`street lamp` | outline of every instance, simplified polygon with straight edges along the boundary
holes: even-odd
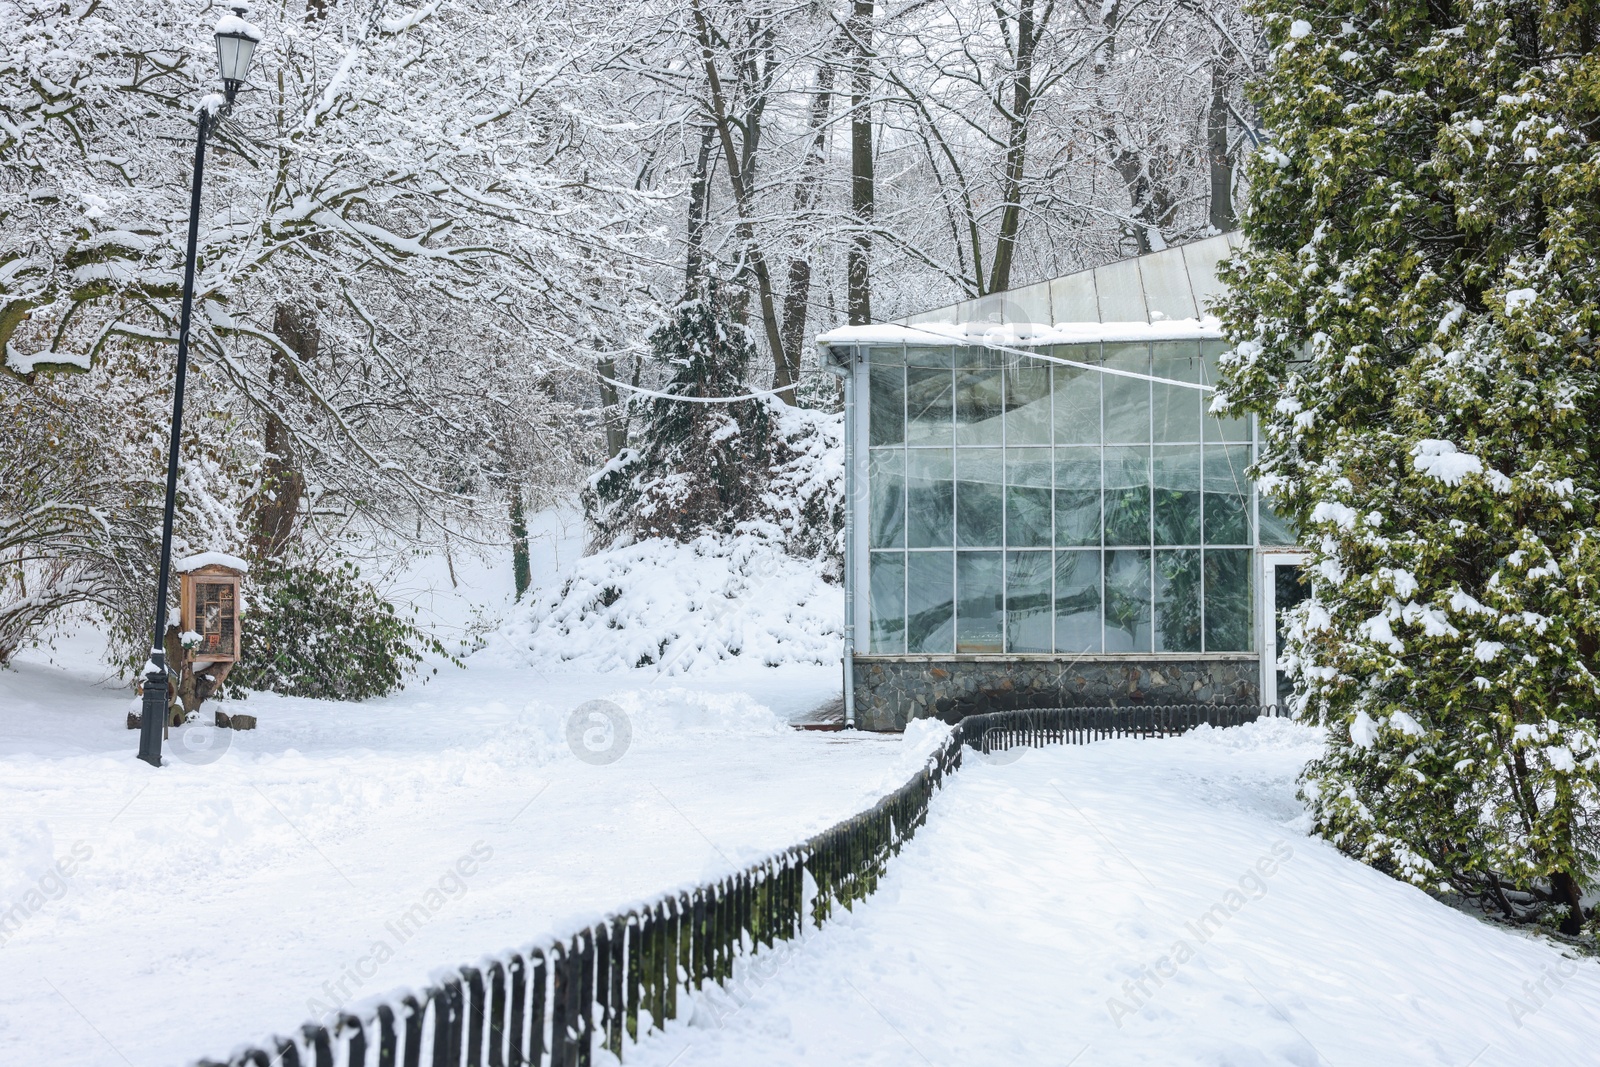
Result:
[[[262,37],[259,30],[243,18],[245,9],[242,5],[220,19],[214,31],[225,100],[219,107],[212,97],[203,101],[198,116],[198,133],[193,172],[186,262],[182,291],[173,410],[169,442],[166,492],[153,639],[143,693],[139,758],[154,766],[160,767],[162,736],[168,712],[168,682],[164,645],[179,448],[195,270],[205,144],[214,123],[213,109],[218,117],[230,107],[245,80],[255,47]]]

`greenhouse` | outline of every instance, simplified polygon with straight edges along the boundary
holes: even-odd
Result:
[[[1221,237],[885,325],[843,328],[822,336],[830,359],[847,373],[851,394],[849,583],[852,712],[863,727],[895,729],[910,718],[1004,707],[1145,702],[1252,703],[1277,697],[1276,633],[1261,632],[1280,601],[1294,597],[1294,537],[1246,477],[1255,446],[1251,422],[1207,413],[1223,343],[1217,321],[1202,315],[1230,238]]]

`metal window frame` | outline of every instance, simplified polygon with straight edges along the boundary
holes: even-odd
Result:
[[[1104,507],[1106,478],[1105,391],[1102,385],[1099,407],[1100,425],[1098,439],[1102,515],[1098,545],[1072,546],[1071,551],[1097,551],[1100,613],[1099,650],[1094,653],[1064,653],[1056,651],[1055,566],[1051,566],[1051,655],[1147,655],[1153,657],[1211,655],[1205,644],[1206,592],[1203,556],[1207,549],[1247,550],[1259,559],[1262,551],[1259,541],[1259,494],[1253,482],[1249,482],[1246,520],[1249,528],[1244,544],[1209,544],[1204,537],[1205,495],[1205,469],[1202,461],[1201,490],[1201,535],[1197,544],[1156,546],[1152,525],[1145,544],[1113,547],[1146,550],[1149,555],[1151,649],[1132,653],[1106,653],[1105,566],[1107,547],[1104,534]],[[850,506],[862,508],[847,537],[846,583],[854,633],[868,635],[868,654],[892,655],[871,648],[870,568],[869,521],[860,521],[861,514],[870,517],[870,460],[871,370],[874,352],[898,350],[898,363],[904,380],[909,344],[857,345],[850,350],[850,375],[853,380],[853,425],[849,428],[847,444],[852,455],[847,458]],[[1157,550],[1195,549],[1201,552],[1201,652],[1158,652],[1154,649],[1156,570]],[[899,552],[904,558],[913,552],[949,552],[952,571],[952,640],[949,655],[990,654],[996,653],[961,653],[956,635],[959,631],[960,595],[957,579],[959,568],[957,554],[963,550],[954,535],[959,526],[959,496],[954,489],[959,451],[972,448],[997,448],[1002,451],[1000,545],[967,551],[997,551],[1002,555],[1001,620],[1001,648],[1009,645],[1004,559],[1013,548],[1006,543],[1008,522],[1004,491],[1009,486],[1007,452],[1010,447],[1006,416],[1007,390],[1005,368],[1001,368],[1000,443],[984,445],[959,445],[955,439],[955,396],[952,392],[952,436],[950,445],[953,461],[952,494],[952,544],[948,547],[913,548],[907,543],[898,548],[881,550]],[[1260,655],[1263,651],[1260,565],[1247,569],[1247,575],[1257,581],[1257,589],[1246,599],[1256,617],[1249,622],[1254,647],[1243,652],[1229,650],[1216,655]],[[1245,441],[1206,441],[1204,420],[1213,416],[1203,411],[1199,441],[1194,444],[1203,454],[1209,444],[1213,448],[1245,446],[1253,462],[1259,452],[1259,437],[1254,417],[1250,418]],[[1049,382],[1052,470],[1052,502],[1050,550],[1053,560],[1062,547],[1055,544],[1054,492],[1059,488],[1055,483],[1054,460],[1057,447],[1054,438],[1057,367],[1045,364],[1051,372]],[[902,441],[892,447],[907,455],[915,448],[941,448],[945,445],[909,445],[909,391],[902,383]],[[1146,409],[1152,450],[1155,442],[1153,383],[1147,381]],[[979,349],[984,346],[951,342],[938,346],[951,348],[952,391],[955,385],[957,349]],[[909,619],[909,558],[903,568],[902,605]],[[902,514],[909,516],[908,479],[901,477]],[[901,655],[910,655],[908,622],[902,629]],[[1155,356],[1153,342],[1144,342],[1149,360]],[[1101,346],[1097,358],[1104,361],[1104,342],[1092,342]],[[867,596],[851,595],[861,588],[867,589]],[[1003,651],[998,655],[1038,655]],[[1153,483],[1150,487],[1153,524]],[[1019,361],[1024,357],[1010,354],[1012,360]],[[1182,446],[1186,442],[1163,442]]]

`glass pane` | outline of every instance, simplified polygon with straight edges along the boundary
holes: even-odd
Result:
[[[907,644],[909,653],[948,653],[954,650],[954,560],[952,552],[908,552],[908,593]]]
[[[1138,262],[1151,321],[1166,319],[1191,319],[1198,315],[1183,250],[1181,246],[1141,256]]]
[[[956,443],[963,445],[1002,444],[1002,387],[1003,373],[998,370],[976,370],[958,370],[955,375],[955,397]],[[963,350],[981,355],[988,350],[976,347],[970,347]]]
[[[875,364],[869,369],[869,443],[874,446],[900,444],[904,439],[904,369],[897,366],[882,366]]]
[[[1048,448],[1007,448],[1006,453],[1006,545],[1013,547],[1048,547],[1051,543],[1052,507],[1052,451]]]
[[[907,419],[906,438],[910,445],[950,445],[952,441],[953,423],[953,380],[951,371],[911,367],[906,372]]]
[[[1172,551],[1156,551],[1155,556],[1155,651],[1200,652],[1202,648],[1201,631],[1201,553],[1197,548]]]
[[[954,496],[953,458],[951,449],[911,449],[906,452],[907,476],[907,542],[909,547],[947,547],[953,545]]]
[[[1139,261],[1132,259],[1123,259],[1098,268],[1094,271],[1099,305],[1101,322],[1148,322]]]
[[[1052,648],[1052,559],[1049,551],[1007,552],[1006,583],[1006,651],[1011,652],[1050,652]]]
[[[1099,444],[1101,440],[1100,426],[1102,374],[1097,371],[1057,364],[1051,368],[1053,388],[1053,417],[1056,444]],[[1099,365],[1099,349],[1097,345],[1058,346],[1052,353],[1058,357],[1092,365]]]
[[[1049,371],[1047,365],[1037,360],[1021,358],[1005,373],[1005,432],[1007,445],[1051,444],[1051,413]]]
[[[1249,505],[1251,484],[1245,472],[1251,459],[1249,445],[1206,445],[1204,453],[1204,540],[1206,544],[1249,544]]]
[[[1259,543],[1264,546],[1293,546],[1299,544],[1298,531],[1292,519],[1278,509],[1268,496],[1258,494],[1259,532]]]
[[[1243,416],[1221,419],[1208,414],[1204,421],[1204,438],[1207,442],[1236,441],[1249,441],[1248,418]],[[1219,383],[1219,358],[1222,353],[1230,350],[1232,346],[1224,340],[1202,341],[1203,382],[1214,387]],[[1206,411],[1210,410],[1211,394],[1205,394]]]
[[[903,467],[905,452],[900,449],[873,449],[870,453],[868,472],[869,496],[869,547],[902,547],[904,543],[904,486]]]
[[[999,552],[958,552],[957,557],[957,651],[967,653],[1002,652],[1002,568],[1003,554]]]
[[[1199,545],[1201,541],[1201,452],[1196,445],[1180,446],[1154,446],[1152,460],[1153,507],[1153,538],[1156,545]]]
[[[871,552],[869,556],[869,581],[870,651],[874,653],[899,653],[904,651],[905,618],[904,607],[905,554],[900,552]]]
[[[1062,546],[1099,545],[1101,514],[1101,450],[1097,447],[1072,447],[1055,449],[1054,458],[1056,483],[1055,498],[1055,544]]]
[[[909,367],[921,367],[950,368],[952,364],[952,350],[949,346],[931,347],[922,347],[908,346],[906,350],[906,362]]]
[[[957,545],[963,547],[999,547],[1002,543],[1003,493],[1002,449],[961,449],[956,451]]]
[[[1113,550],[1105,552],[1105,652],[1146,652],[1152,650],[1150,550]]]
[[[1154,440],[1158,442],[1199,442],[1201,438],[1202,399],[1208,395],[1199,390],[1158,384],[1152,385],[1152,411]],[[1198,342],[1158,342],[1152,345],[1152,374],[1176,381],[1200,383],[1202,374]]]
[[[1099,551],[1058,551],[1055,562],[1055,651],[1072,653],[1099,652],[1101,644],[1101,572]]]
[[[1104,406],[1104,440],[1108,443],[1145,443],[1150,441],[1150,383],[1145,379],[1103,374]],[[1106,344],[1104,365],[1108,368],[1149,375],[1149,346],[1144,344]]]
[[[1250,564],[1252,553],[1247,549],[1220,550],[1206,549],[1204,558],[1205,648],[1207,652],[1248,651],[1252,648]]]
[[[1109,545],[1147,545],[1151,544],[1150,521],[1150,461],[1151,449],[1147,446],[1117,446],[1105,448],[1104,479],[1104,544]]]

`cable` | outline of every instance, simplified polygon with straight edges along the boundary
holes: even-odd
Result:
[[[1076,361],[1038,351],[1015,348],[983,338],[978,343],[987,349],[1010,355],[1117,376],[1126,377],[1214,394],[1216,387],[1200,383],[1185,382],[1167,378]],[[755,390],[741,395],[726,397],[701,397],[667,393],[630,384],[603,375],[593,368],[586,368],[549,353],[545,357],[582,373],[593,374],[602,381],[629,392],[653,398],[710,404],[736,403],[771,396],[779,396],[792,390]],[[900,326],[901,329],[917,331],[946,344],[959,344],[948,336],[914,326]]]

